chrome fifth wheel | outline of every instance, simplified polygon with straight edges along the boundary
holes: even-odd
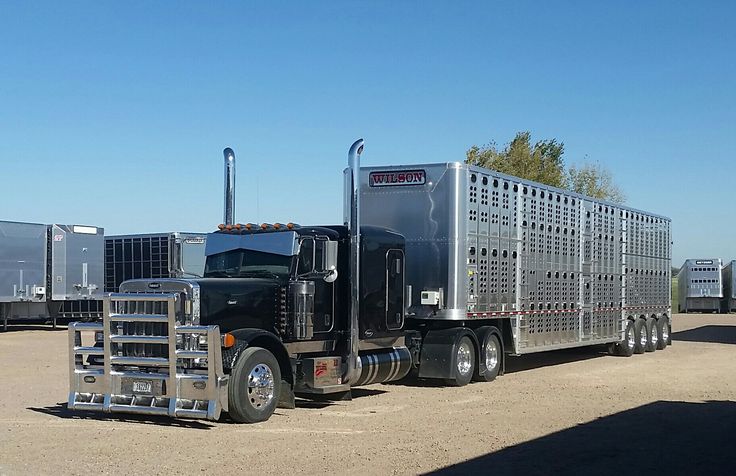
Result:
[[[646,321],[644,318],[637,318],[634,323],[634,334],[635,338],[634,353],[637,354],[641,354],[645,352],[648,340],[648,331]]]
[[[497,328],[491,326],[480,328],[476,330],[476,334],[480,343],[479,356],[479,361],[473,376],[473,381],[491,381],[495,379],[500,372],[503,353],[503,348],[497,334],[499,333]]]
[[[228,410],[230,415],[236,422],[253,423],[267,420],[273,413],[279,400],[281,385],[281,372],[277,361],[273,354],[267,350],[259,347],[251,347],[244,350],[239,357],[232,372],[228,388],[229,397]]]
[[[453,377],[446,380],[446,384],[454,386],[463,386],[468,384],[472,379],[475,368],[475,349],[471,338],[465,335],[457,340],[454,347],[453,365],[452,369],[453,373]]]

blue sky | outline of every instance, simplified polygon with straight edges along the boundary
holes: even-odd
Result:
[[[733,141],[736,136],[736,2],[401,2],[0,2],[0,219],[39,222],[82,223],[103,226],[109,234],[174,230],[210,231],[222,220],[222,148],[232,146],[238,157],[237,221],[340,223],[342,216],[342,175],[347,148],[356,137],[366,138],[364,164],[391,164],[464,160],[465,149],[475,144],[508,142],[517,131],[530,130],[535,138],[556,138],[566,144],[566,162],[597,161],[612,171],[632,206],[672,217],[675,243],[673,265],[689,257],[736,258],[736,221],[732,217],[734,176]]]

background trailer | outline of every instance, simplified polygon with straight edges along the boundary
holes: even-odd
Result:
[[[176,232],[166,232],[162,233],[119,235],[105,237],[105,292],[117,292],[121,283],[127,279],[156,278],[200,277],[204,274],[206,233]]]
[[[722,308],[723,312],[730,313],[728,312],[736,311],[736,281],[735,283],[736,276],[734,273],[734,265],[736,261],[731,261],[722,268],[723,295]]]
[[[92,226],[68,225],[49,225],[2,221],[0,225],[0,315],[5,330],[8,320],[35,319],[52,319],[55,326],[57,317],[84,317],[84,312],[97,309],[97,304],[102,292],[103,272],[103,229]]]
[[[678,273],[679,305],[680,312],[719,312],[723,295],[723,285],[721,263],[721,258],[711,259],[687,259]]]

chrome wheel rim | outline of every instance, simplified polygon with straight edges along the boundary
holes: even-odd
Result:
[[[656,326],[656,322],[655,322],[652,327],[652,334],[651,339],[653,347],[654,345],[655,347],[658,343],[659,338],[658,333]]]
[[[487,370],[493,370],[497,366],[499,361],[498,354],[498,348],[496,344],[495,339],[490,338],[486,343],[485,350],[485,364]]]
[[[640,338],[640,345],[644,348],[647,344],[647,333],[646,324],[641,325]]]
[[[249,374],[247,387],[248,395],[248,400],[253,408],[260,409],[270,403],[274,396],[274,392],[275,384],[273,374],[269,366],[262,363],[255,366]]]
[[[458,348],[457,353],[457,368],[458,372],[462,375],[467,375],[471,371],[472,367],[472,350],[467,342],[462,342]]]
[[[633,329],[633,326],[629,329],[628,334],[628,338],[627,340],[629,348],[634,348],[635,346],[635,337]]]
[[[667,321],[666,320],[663,324],[662,329],[662,336],[664,341],[666,342],[669,338],[669,326]]]

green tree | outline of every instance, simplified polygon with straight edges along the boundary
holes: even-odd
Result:
[[[585,163],[579,166],[570,166],[567,172],[567,188],[572,191],[595,198],[607,200],[617,203],[623,203],[625,200],[625,196],[618,186],[613,181],[612,174],[598,163]]]
[[[494,142],[484,146],[472,146],[466,153],[466,163],[480,166],[500,172],[552,186],[569,190],[596,198],[622,203],[626,198],[621,190],[615,185],[611,173],[599,164],[586,163],[582,165],[565,168],[564,159],[564,143],[555,139],[541,140],[532,145],[530,131],[517,133],[510,143],[500,150]]]
[[[477,165],[511,175],[531,180],[564,189],[566,179],[563,160],[564,144],[553,139],[538,141],[532,147],[530,131],[517,133],[513,140],[503,149],[499,150],[494,142],[481,147],[473,145],[466,153],[466,163]]]

